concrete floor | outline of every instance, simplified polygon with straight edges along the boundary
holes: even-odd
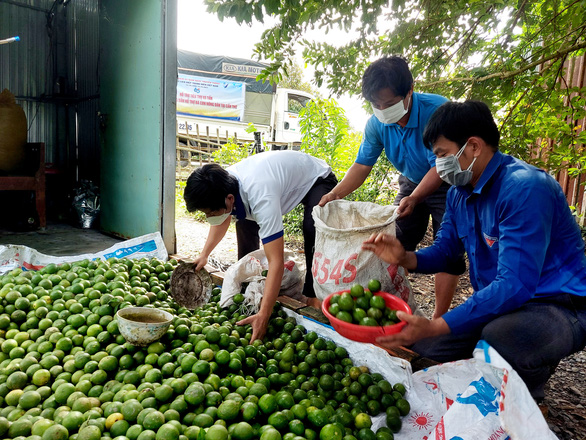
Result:
[[[99,252],[108,248],[121,241],[120,239],[103,234],[94,229],[83,229],[62,223],[53,223],[49,222],[45,230],[41,230],[28,232],[14,232],[0,229],[0,245],[6,244],[23,245],[34,249],[44,254],[54,256],[65,256]]]

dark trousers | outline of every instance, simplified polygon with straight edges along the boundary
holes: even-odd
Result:
[[[554,298],[531,301],[514,311],[494,319],[477,332],[455,335],[451,334],[420,340],[410,348],[423,356],[439,362],[448,362],[471,357],[477,342],[482,339],[492,346],[509,363],[525,382],[533,398],[538,401],[543,400],[545,384],[552,374],[561,359],[584,348],[586,341],[586,299],[565,294]]]
[[[422,202],[416,205],[410,216],[396,221],[396,236],[403,246],[408,251],[415,251],[417,246],[423,239],[427,231],[430,217],[432,221],[433,235],[435,237],[441,225],[445,211],[446,195],[451,185],[443,183],[435,192],[431,194]],[[402,175],[399,178],[399,191],[394,201],[394,205],[398,206],[402,198],[410,196],[418,185]],[[464,273],[466,269],[466,265],[464,255],[460,259],[449,266],[447,272],[453,275],[460,275]]]
[[[326,178],[318,178],[317,180],[301,201],[304,207],[303,230],[306,265],[306,275],[303,294],[308,297],[315,297],[315,293],[313,287],[313,279],[311,271],[314,251],[316,233],[314,221],[312,215],[313,208],[317,206],[322,197],[333,189],[338,182],[334,174],[330,173]],[[239,259],[251,252],[260,248],[259,227],[257,223],[251,220],[244,219],[236,221],[236,230],[238,249],[238,257]]]

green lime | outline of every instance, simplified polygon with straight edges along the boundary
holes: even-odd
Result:
[[[358,431],[357,435],[357,439],[360,440],[376,440],[376,436],[373,431],[369,428],[363,428]]]
[[[250,424],[246,422],[237,423],[232,429],[230,436],[232,440],[250,440],[254,438],[255,434],[254,430]],[[212,439],[216,440],[216,438]],[[209,434],[209,429],[208,432]],[[206,438],[207,440],[207,435]]]
[[[352,315],[347,311],[339,311],[335,316],[336,318],[340,320],[348,323],[352,323],[353,319]]]
[[[364,294],[364,288],[362,285],[358,284],[355,284],[351,286],[350,291],[350,295],[355,298],[358,298],[363,296]]]
[[[26,410],[36,407],[41,402],[42,398],[39,392],[35,391],[26,391],[20,396],[19,403],[20,407]]]
[[[69,433],[67,429],[63,426],[59,424],[55,424],[46,429],[42,436],[42,440],[69,440]]]
[[[377,326],[379,325],[375,318],[368,316],[362,319],[359,324],[365,326]]]
[[[406,392],[406,390],[405,386],[401,383],[395,383],[393,386],[393,390],[398,392],[402,395],[404,396]]]
[[[218,418],[222,420],[229,421],[233,420],[239,415],[240,407],[240,403],[236,401],[232,400],[226,400],[219,405],[217,414]]]
[[[144,418],[142,425],[146,430],[150,430],[157,431],[165,422],[165,418],[162,412],[156,411],[149,412]]]
[[[341,311],[351,311],[353,310],[355,305],[353,297],[348,293],[343,293],[340,297],[339,302],[338,300],[338,305]]]
[[[258,405],[261,411],[265,414],[270,414],[276,411],[278,406],[276,396],[269,394],[265,394],[259,398]]]
[[[356,415],[355,420],[355,427],[358,429],[369,428],[372,426],[372,422],[370,417],[368,414],[364,413],[360,413]]]
[[[395,403],[395,405],[399,410],[402,416],[406,416],[410,411],[410,405],[408,401],[402,398],[399,398]]]
[[[386,308],[386,304],[384,299],[382,296],[374,295],[370,300],[370,307],[381,310],[381,311],[385,309]]]
[[[320,440],[342,440],[344,435],[344,431],[337,425],[333,424],[326,424],[320,431]]]
[[[369,288],[370,292],[375,293],[381,290],[381,284],[379,280],[375,279],[371,279],[368,283],[368,290]]]
[[[387,414],[386,419],[387,427],[394,433],[395,433],[399,432],[402,426],[402,422],[400,417],[398,416],[400,415],[391,415]]]

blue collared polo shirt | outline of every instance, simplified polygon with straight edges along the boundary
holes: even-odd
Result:
[[[437,108],[448,100],[440,95],[430,94],[412,93],[413,103],[410,116],[407,124],[404,128],[397,124],[383,124],[374,115],[367,121],[362,142],[355,162],[364,165],[373,166],[384,149],[387,158],[398,171],[414,183],[419,183],[430,169],[435,166],[435,155],[423,144],[423,132],[428,121]]]

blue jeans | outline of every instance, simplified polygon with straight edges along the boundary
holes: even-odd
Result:
[[[534,399],[540,401],[544,396],[544,387],[561,359],[584,348],[586,343],[586,299],[565,294],[557,297],[530,301],[518,309],[505,315],[497,317],[477,331],[458,335],[449,334],[438,337],[424,339],[414,344],[411,349],[421,355],[439,362],[448,362],[471,357],[477,342],[482,339],[496,349],[503,358],[507,360],[524,381]]]

